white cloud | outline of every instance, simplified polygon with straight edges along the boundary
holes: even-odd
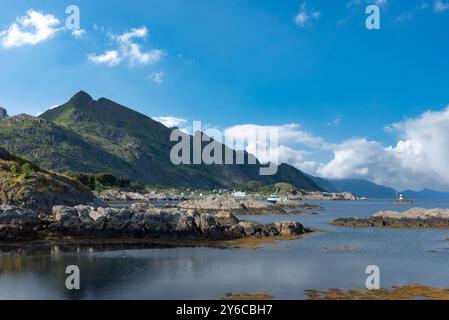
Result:
[[[251,154],[255,155],[261,163],[273,162],[279,164],[287,163],[307,172],[314,172],[318,166],[316,162],[304,159],[308,152],[302,148],[326,148],[326,144],[324,140],[307,132],[302,130],[298,124],[268,125],[243,124],[230,127],[225,130],[224,135],[227,143],[234,141],[236,145],[228,145],[239,150],[244,149]],[[272,131],[277,133],[277,141],[270,140]]]
[[[81,38],[87,33],[86,30],[82,29],[76,29],[71,32],[72,36],[73,36],[78,39],[79,38]]]
[[[395,20],[398,22],[404,23],[406,22],[413,21],[415,17],[419,12],[426,10],[429,8],[429,4],[426,2],[424,2],[416,6],[411,10],[403,12],[397,16],[396,16]]]
[[[334,144],[329,143],[322,138],[302,130],[298,124],[270,125],[266,126],[251,124],[236,125],[225,130],[225,136],[234,138],[241,146],[245,146],[245,150],[257,156],[261,162],[275,161],[279,163],[288,163],[310,174],[328,178],[357,178],[370,180],[376,183],[393,187],[399,190],[408,189],[420,190],[426,188],[449,191],[449,172],[448,168],[449,158],[449,107],[439,111],[428,111],[415,118],[396,123],[386,127],[387,131],[398,136],[397,141],[392,145],[385,145],[380,142],[361,138],[352,138],[343,142]],[[273,145],[271,151],[267,146],[267,142],[258,140],[263,132],[268,132],[273,129],[278,131],[279,138],[277,144]],[[330,161],[322,163],[310,159],[318,153],[324,153],[333,155]]]
[[[154,64],[160,61],[166,53],[162,50],[156,49],[144,52],[140,44],[136,43],[135,40],[140,39],[146,40],[150,32],[147,27],[144,26],[140,28],[134,28],[129,31],[119,35],[111,35],[111,38],[117,43],[117,49],[105,52],[105,53],[98,56],[105,56],[108,52],[110,56],[112,51],[116,57],[113,64],[106,60],[105,64],[110,65],[116,65],[126,60],[132,65],[140,64],[143,65]],[[90,55],[89,57],[93,56],[97,55]]]
[[[50,14],[46,14],[30,9],[25,16],[18,17],[15,22],[10,25],[7,30],[0,32],[0,43],[2,47],[7,49],[9,48],[20,47],[28,45],[33,46],[51,38],[59,31],[63,29],[57,27],[61,22],[54,16]]]
[[[352,139],[337,145],[333,146],[334,159],[317,170],[318,175],[333,178],[362,178],[371,180],[377,183],[394,187],[398,189],[406,189],[410,188],[417,189],[428,188],[444,190],[449,190],[449,173],[447,169],[449,161],[449,106],[443,110],[425,112],[419,117],[391,125],[389,129],[398,133],[400,137],[395,146],[384,146],[378,142],[361,139]]]
[[[357,6],[363,3],[367,5],[369,4],[373,4],[373,1],[371,0],[351,0],[346,3],[346,7],[349,8],[356,6]],[[388,0],[375,0],[374,5],[381,7],[387,6],[389,4]]]
[[[285,143],[294,144],[301,144],[310,147],[319,148],[325,146],[325,141],[321,138],[300,129],[299,124],[291,123],[293,124],[275,125],[271,125],[263,126],[265,125],[246,124],[238,125],[225,129],[225,135],[233,138],[240,142],[242,142],[244,138],[256,139],[269,131],[274,130],[278,132],[279,144]]]
[[[107,51],[103,54],[99,55],[92,54],[88,56],[88,59],[92,62],[98,64],[104,64],[108,66],[113,66],[117,65],[121,62],[121,58],[118,51],[112,50],[111,51]]]
[[[306,8],[306,3],[302,3],[300,7],[300,11],[298,12],[294,18],[294,21],[297,26],[303,27],[307,25],[310,21],[319,19],[321,15],[321,12],[317,11],[309,10]]]
[[[379,7],[388,5],[388,0],[376,0],[375,3],[375,5],[379,6]]]
[[[154,72],[148,76],[149,79],[154,82],[158,84],[161,84],[164,80],[165,76],[165,72],[161,71],[157,72]]]
[[[165,116],[163,117],[154,117],[153,119],[161,123],[167,127],[170,128],[175,127],[179,127],[182,125],[186,124],[187,120],[182,118],[170,116]]]
[[[449,10],[449,4],[448,2],[444,2],[441,0],[436,0],[434,4],[434,12],[437,13],[442,13],[448,10]]]

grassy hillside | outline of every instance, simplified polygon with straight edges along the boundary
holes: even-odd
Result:
[[[246,181],[256,180],[268,184],[274,184],[280,182],[288,182],[299,188],[309,190],[320,190],[316,183],[297,169],[287,165],[280,166],[278,174],[273,176],[259,176],[259,165],[172,165],[170,158],[170,151],[175,142],[170,142],[171,129],[146,116],[105,98],[94,100],[86,93],[81,91],[64,104],[56,108],[47,111],[38,118],[23,115],[0,120],[0,144],[44,167],[60,172],[71,171],[91,173],[110,172],[119,175],[124,175],[147,184],[166,186],[175,186],[205,188],[228,187],[235,187]]]
[[[74,180],[65,176],[53,173],[42,169],[26,160],[11,154],[4,149],[0,147],[0,200],[2,204],[16,205],[34,209],[40,213],[50,214],[52,206],[57,205],[69,205],[86,204],[95,201],[95,198],[87,188]]]

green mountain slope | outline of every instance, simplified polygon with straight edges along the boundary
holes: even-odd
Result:
[[[321,190],[314,181],[300,171],[288,165],[281,165],[277,174],[273,176],[259,176],[259,165],[173,165],[170,160],[170,150],[175,143],[169,140],[172,130],[144,115],[105,98],[95,100],[82,90],[64,104],[56,108],[47,111],[38,118],[23,115],[0,120],[0,144],[20,155],[25,157],[46,168],[58,171],[73,171],[90,173],[107,172],[129,176],[130,178],[150,184],[204,188],[227,187],[234,187],[243,182],[254,180],[269,184],[280,182],[289,182],[299,188],[307,190]]]
[[[13,205],[34,209],[38,213],[51,214],[52,207],[55,205],[67,205],[72,206],[80,204],[94,204],[99,202],[94,195],[84,186],[72,179],[65,176],[56,174],[42,169],[26,160],[11,154],[0,146],[0,204]]]
[[[128,174],[136,174],[135,170],[126,162],[104,151],[97,146],[84,140],[82,137],[73,132],[46,120],[22,114],[17,116],[7,118],[0,121],[0,144],[11,152],[25,157],[29,160],[44,168],[58,172],[63,172],[69,170],[83,172],[110,172]]]

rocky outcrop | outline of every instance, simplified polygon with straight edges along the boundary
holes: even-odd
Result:
[[[158,209],[149,204],[135,204],[128,208],[117,209],[101,207],[97,208],[81,205],[73,207],[63,206],[54,206],[52,216],[40,215],[31,210],[24,210],[12,207],[0,210],[0,241],[12,241],[44,239],[48,237],[63,238],[67,236],[94,239],[107,239],[112,238],[185,239],[230,240],[248,237],[268,237],[292,235],[299,235],[310,232],[299,223],[295,222],[280,222],[269,224],[262,224],[246,221],[240,221],[230,213],[221,213],[215,216],[190,210],[170,209]]]
[[[353,201],[360,200],[358,197],[348,192],[337,193],[317,192],[311,192],[304,195],[302,195],[302,199],[305,200],[325,200],[344,201]]]
[[[449,209],[433,209],[413,208],[402,213],[390,211],[385,211],[379,212],[368,218],[340,218],[333,221],[332,224],[336,226],[357,227],[374,227],[397,228],[422,228],[445,229],[449,229]]]
[[[51,172],[43,170],[27,161],[9,153],[4,149],[0,147],[0,204],[24,208],[31,209],[39,214],[51,214],[53,205],[65,205],[72,206],[80,204],[86,204],[94,206],[104,206],[104,203],[93,195],[87,188],[71,178]]]
[[[318,205],[313,205],[305,203],[301,201],[296,200],[292,200],[286,199],[288,200],[281,200],[276,203],[276,205],[282,208],[289,209],[293,209],[312,210],[322,210],[323,208],[322,206]]]
[[[194,210],[198,212],[202,212],[217,213],[221,211],[226,211],[235,214],[247,215],[268,214],[287,214],[284,210],[278,206],[253,198],[248,198],[240,199],[228,196],[211,196],[206,198],[186,201],[179,204],[178,207],[182,209]]]
[[[12,241],[24,239],[32,238],[36,237],[42,222],[35,211],[28,209],[24,209],[14,208],[9,206],[7,207],[0,207],[0,240],[5,241]]]

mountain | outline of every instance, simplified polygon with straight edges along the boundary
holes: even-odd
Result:
[[[344,179],[334,180],[334,179],[329,182],[340,192],[347,191],[359,197],[364,197],[378,199],[393,199],[397,197],[397,192],[395,189],[381,185],[376,184],[370,181],[361,179]]]
[[[403,194],[406,199],[413,199],[417,200],[422,199],[446,200],[449,200],[449,193],[447,192],[441,192],[428,189],[424,189],[421,191],[406,190],[399,193]]]
[[[321,188],[330,192],[349,192],[359,197],[364,197],[374,199],[396,199],[400,193],[407,199],[414,200],[426,199],[429,200],[449,200],[449,192],[443,192],[427,189],[420,191],[407,190],[399,192],[393,188],[379,185],[367,180],[359,179],[328,179],[315,177],[311,177]]]
[[[91,171],[120,173],[115,168],[122,168],[121,172],[128,174],[132,173],[131,169],[126,167],[127,163],[122,160],[117,158],[106,152],[94,144],[87,142],[81,137],[75,133],[51,122],[43,119],[22,114],[1,120],[0,125],[0,145],[16,154],[23,156],[42,167],[57,172],[63,172],[69,169],[73,171],[82,171],[88,167]]]
[[[363,197],[375,199],[393,199],[397,197],[397,192],[395,189],[380,185],[374,183],[367,180],[359,179],[331,179],[319,178],[315,177],[314,180],[320,187],[328,191],[333,192],[349,192],[359,197]]]
[[[170,142],[171,129],[152,119],[131,109],[105,98],[95,100],[85,92],[81,91],[71,98],[67,103],[47,111],[38,118],[25,115],[21,115],[0,120],[0,145],[36,163],[42,167],[60,172],[71,171],[90,173],[109,172],[129,177],[147,184],[178,187],[214,188],[219,187],[235,187],[244,182],[251,181],[260,181],[267,184],[273,184],[279,182],[288,182],[301,189],[310,190],[322,190],[310,177],[293,167],[285,164],[280,166],[277,174],[272,176],[259,176],[260,163],[253,165],[173,165],[170,159],[170,151],[175,142]],[[228,148],[220,144],[222,150]],[[233,151],[234,159],[237,153]],[[245,158],[251,156],[245,153]]]

